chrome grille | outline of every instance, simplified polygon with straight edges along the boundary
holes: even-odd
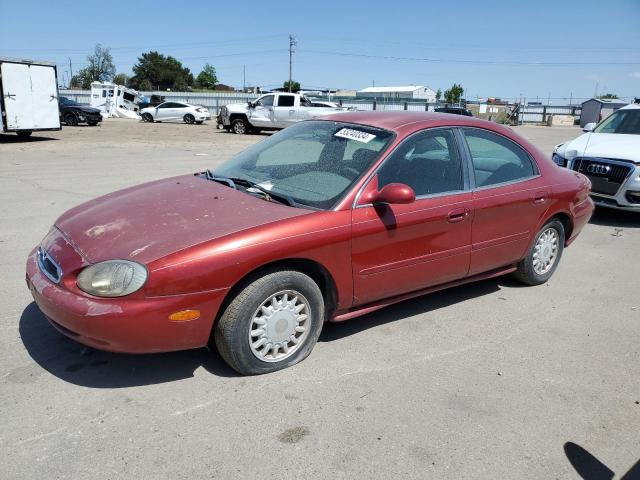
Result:
[[[631,166],[616,162],[615,163],[608,159],[578,157],[573,160],[572,169],[585,175],[592,181],[592,192],[597,193],[614,196],[616,195],[621,185],[626,179],[632,170]]]
[[[42,247],[39,247],[37,253],[37,262],[40,269],[45,276],[55,283],[59,283],[62,276],[62,270],[53,257],[46,252]]]

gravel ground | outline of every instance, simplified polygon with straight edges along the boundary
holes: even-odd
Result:
[[[86,349],[52,330],[33,303],[24,281],[24,258],[62,212],[86,199],[140,182],[204,169],[220,162],[265,136],[239,136],[216,130],[214,125],[148,124],[113,119],[98,127],[66,128],[21,141],[13,135],[0,135],[0,291],[5,311],[0,321],[0,476],[4,478],[100,479],[105,478],[171,479],[276,477],[283,478],[562,478],[579,478],[571,463],[594,474],[607,467],[622,477],[640,458],[640,298],[637,285],[640,215],[599,210],[573,246],[566,250],[555,276],[544,286],[524,288],[507,277],[486,281],[412,300],[342,324],[328,324],[313,354],[298,366],[267,376],[238,378],[217,355],[205,349],[161,355],[117,355]],[[517,131],[550,154],[553,145],[578,136],[578,128],[518,127]],[[584,448],[606,466],[599,466],[579,449]]]

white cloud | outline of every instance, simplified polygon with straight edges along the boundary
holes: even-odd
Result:
[[[635,78],[640,79],[640,71],[638,72],[632,72],[628,75],[631,77]]]

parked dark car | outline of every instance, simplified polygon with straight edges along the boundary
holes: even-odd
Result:
[[[66,97],[59,97],[59,103],[60,117],[65,124],[69,126],[75,126],[81,123],[86,123],[91,126],[95,126],[102,121],[101,111],[95,108],[80,104]]]
[[[459,115],[468,116],[472,117],[473,116],[471,112],[467,109],[462,107],[443,107],[439,108],[435,108],[434,112],[442,113],[446,113]]]

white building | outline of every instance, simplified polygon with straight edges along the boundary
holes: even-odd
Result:
[[[358,91],[355,97],[364,98],[378,98],[387,100],[402,99],[417,99],[424,100],[430,103],[434,103],[436,100],[436,92],[430,88],[425,86],[409,85],[411,86],[396,86],[374,87],[368,87]]]

